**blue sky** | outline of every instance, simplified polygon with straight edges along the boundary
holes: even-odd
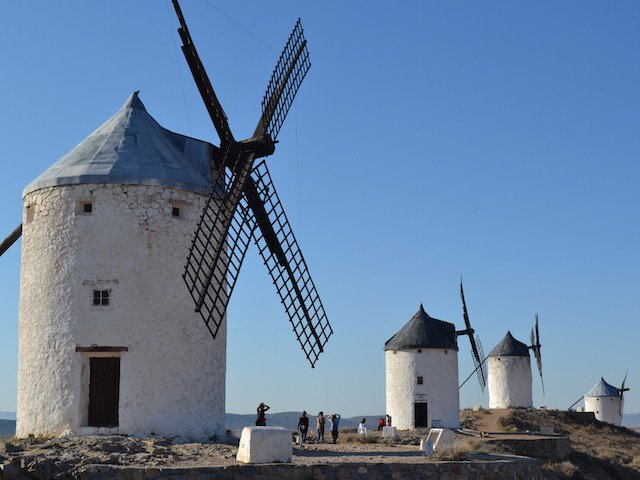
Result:
[[[298,16],[302,18],[313,64],[281,133],[276,155],[267,160],[335,331],[315,371],[305,362],[255,247],[249,250],[229,311],[227,411],[250,413],[261,400],[276,410],[338,411],[348,415],[384,412],[384,343],[415,313],[421,301],[432,316],[463,325],[457,285],[462,274],[471,318],[488,353],[509,328],[518,340],[527,340],[535,312],[540,314],[546,398],[534,371],[534,404],[565,409],[602,377],[616,385],[629,369],[626,412],[640,412],[640,364],[638,360],[640,268],[639,176],[640,130],[640,5],[636,2],[541,1],[535,2],[337,2],[183,0],[183,9],[201,57],[238,138],[251,135],[259,115],[259,103],[280,50]],[[21,189],[117,111],[131,92],[138,89],[149,112],[167,129],[218,142],[178,47],[177,23],[168,0],[47,2],[43,0],[6,3],[0,21],[0,154],[4,169],[0,179],[0,236],[7,234],[21,221]],[[0,260],[0,410],[15,410],[19,279],[18,244]],[[461,389],[462,406],[489,403],[473,381]],[[460,378],[472,370],[468,340],[460,339]]]

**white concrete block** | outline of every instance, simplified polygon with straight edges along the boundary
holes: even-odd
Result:
[[[395,427],[391,426],[384,426],[382,432],[382,436],[385,437],[390,437],[395,438],[397,435],[397,431]]]
[[[245,427],[242,431],[238,452],[236,457],[237,461],[244,463],[259,463],[290,462],[293,453],[291,432],[283,427],[268,427],[252,426],[250,427]]]
[[[453,431],[448,429],[432,428],[429,432],[427,439],[427,441],[432,441],[434,453],[435,452],[443,451],[454,447],[455,439],[455,435]]]
[[[433,444],[431,440],[425,439],[421,439],[420,444],[420,450],[424,452],[427,455],[431,455],[434,453]]]

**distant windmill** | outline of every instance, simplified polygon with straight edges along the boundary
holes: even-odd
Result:
[[[211,334],[215,338],[224,318],[249,242],[253,240],[257,246],[284,306],[300,346],[313,367],[333,331],[279,198],[265,162],[254,163],[257,159],[274,154],[277,136],[301,83],[310,67],[310,63],[301,23],[297,22],[285,46],[268,85],[262,104],[262,113],[252,138],[236,142],[227,121],[227,117],[215,93],[195,48],[178,1],[172,0],[181,25],[179,33],[183,43],[182,49],[202,98],[221,142],[220,149],[223,153],[216,166],[217,171],[210,197],[202,213],[187,260],[183,277],[195,303],[195,310],[199,312]]]
[[[593,412],[597,420],[621,426],[622,422],[624,403],[624,392],[629,391],[629,387],[625,387],[628,371],[625,375],[620,388],[617,388],[609,384],[601,377],[600,381],[586,394],[571,405],[568,410],[570,410],[584,398],[585,402],[584,412]]]
[[[471,326],[461,284],[465,329],[457,332],[454,324],[431,317],[421,305],[417,313],[392,337],[385,343],[386,375],[386,403],[387,413],[392,417],[393,425],[400,429],[409,429],[435,427],[454,428],[460,427],[459,410],[458,359],[458,337],[464,335],[469,337],[471,343],[474,362],[478,365],[480,387],[484,388],[485,373],[482,364],[482,348]]]
[[[531,364],[529,350],[533,350],[541,379],[544,396],[544,386],[542,372],[541,347],[540,343],[538,314],[535,314],[535,325],[531,332],[531,346],[515,339],[509,330],[500,343],[488,354],[489,386],[489,408],[495,409],[516,407],[529,408],[533,407]]]

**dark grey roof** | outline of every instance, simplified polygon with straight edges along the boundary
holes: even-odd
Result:
[[[208,193],[211,187],[210,158],[216,147],[206,142],[174,133],[160,126],[148,113],[135,91],[118,112],[73,149],[44,172],[23,190],[23,196],[33,191],[51,186],[90,183],[117,183],[174,187],[190,191]]]
[[[386,342],[383,350],[402,350],[422,348],[451,349],[458,350],[455,326],[451,323],[436,319],[429,316],[421,304],[418,312],[414,315],[404,327]]]
[[[529,350],[526,344],[515,339],[509,330],[506,335],[490,353],[488,357],[507,356],[514,356],[529,357]]]
[[[593,397],[598,397],[617,396],[621,393],[619,389],[609,384],[601,377],[600,381],[584,396]]]

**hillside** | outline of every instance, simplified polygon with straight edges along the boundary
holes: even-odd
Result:
[[[475,411],[465,410],[461,412],[463,426],[483,431],[491,431],[500,430],[504,432],[527,431],[538,432],[541,426],[552,426],[555,432],[569,435],[572,449],[568,457],[561,461],[548,461],[543,465],[548,479],[595,480],[640,480],[640,433],[624,427],[618,427],[595,420],[593,414],[552,410],[536,410],[512,409],[510,410],[485,410]]]

